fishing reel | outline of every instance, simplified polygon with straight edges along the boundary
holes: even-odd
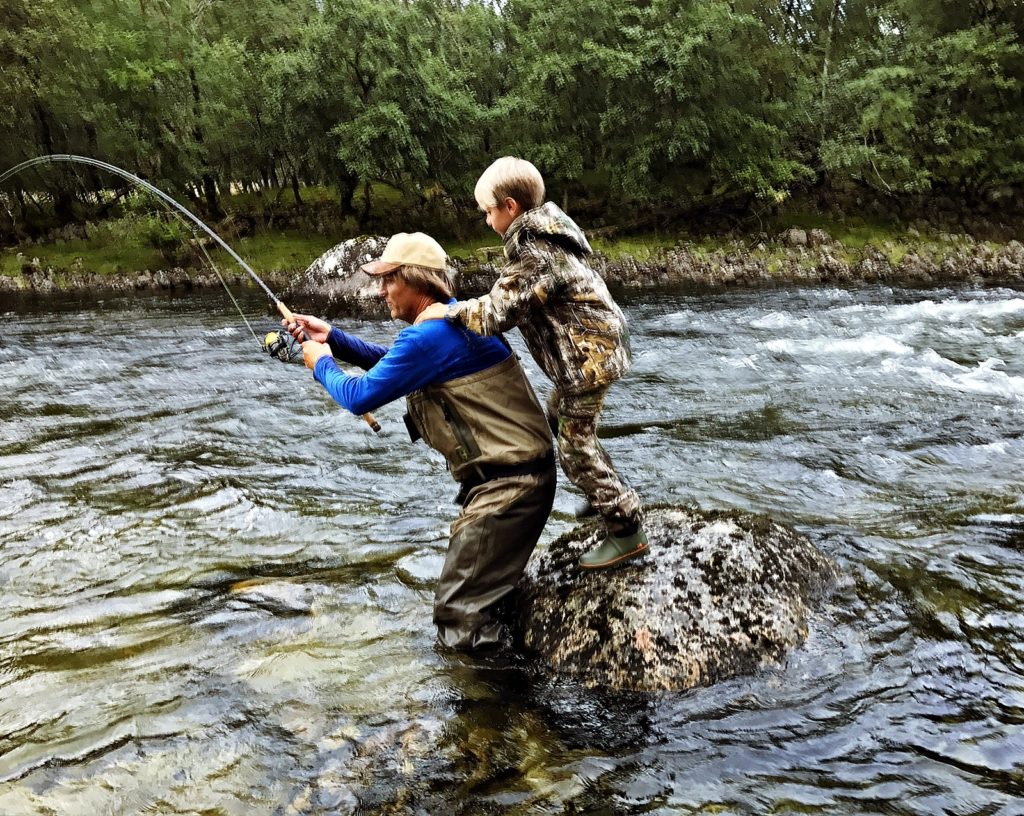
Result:
[[[303,355],[301,344],[286,331],[271,331],[264,338],[262,348],[271,356],[283,362],[303,362]]]

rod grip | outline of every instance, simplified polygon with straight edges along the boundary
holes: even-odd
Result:
[[[276,306],[279,312],[288,324],[296,323],[294,315],[282,301],[276,300]],[[375,418],[372,413],[367,412],[362,415],[363,420],[367,423],[374,433],[380,433],[381,427]]]
[[[282,301],[278,300],[276,302],[276,306],[279,312],[288,323],[294,323],[295,321],[294,315]]]

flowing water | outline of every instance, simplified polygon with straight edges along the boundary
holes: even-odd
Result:
[[[0,814],[627,813],[1024,814],[1024,294],[1007,289],[910,291],[876,288],[647,295],[625,304],[634,332],[635,369],[611,391],[603,432],[610,454],[648,502],[671,501],[768,513],[808,534],[843,571],[841,586],[812,620],[809,640],[779,665],[707,688],[653,695],[594,690],[538,673],[527,662],[474,660],[437,650],[430,618],[433,581],[442,563],[455,490],[437,456],[406,439],[398,403],[376,412],[386,431],[378,437],[331,402],[303,368],[263,356],[222,293],[2,305],[5,329],[0,342]],[[573,495],[561,489],[541,546],[569,528]],[[347,328],[386,343],[397,324],[354,321]],[[246,309],[260,314],[266,303],[249,292]]]

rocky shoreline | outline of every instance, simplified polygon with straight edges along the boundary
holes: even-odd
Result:
[[[609,257],[596,252],[590,262],[612,287],[623,290],[680,287],[709,288],[868,283],[879,282],[916,286],[951,283],[1024,285],[1024,245],[1015,240],[1002,244],[979,241],[967,235],[942,234],[935,238],[851,249],[819,230],[790,229],[773,239],[746,243],[735,241],[709,251],[690,242],[651,252],[647,258]],[[24,262],[21,276],[0,276],[0,293],[16,293],[32,296],[99,291],[186,291],[222,285],[216,274],[206,270],[176,268],[102,276],[79,265],[70,269],[47,268],[34,259]],[[503,260],[497,250],[485,250],[470,259],[454,259],[453,269],[460,294],[469,295],[488,290]],[[319,259],[307,269],[260,274],[275,291],[301,292],[300,280],[316,269]],[[335,253],[343,246],[376,247],[381,238],[351,239],[323,256]],[[229,286],[252,285],[247,275],[241,270],[223,276]],[[355,270],[336,266],[335,276],[346,277]]]
[[[950,236],[940,242],[924,242],[908,251],[893,247],[867,245],[853,251],[818,230],[812,231],[810,237],[801,230],[789,230],[773,247],[761,241],[751,249],[731,248],[704,254],[683,246],[670,249],[644,261],[597,259],[594,265],[610,285],[624,288],[683,285],[714,287],[873,283],[880,282],[919,286],[944,283],[1002,283],[1017,285],[1024,283],[1024,245],[1015,240],[1003,245],[975,241],[967,236]]]

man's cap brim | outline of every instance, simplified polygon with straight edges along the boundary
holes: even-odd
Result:
[[[361,265],[361,270],[367,274],[373,276],[380,276],[385,275],[394,271],[401,267],[402,263],[390,262],[381,260],[378,260]]]

